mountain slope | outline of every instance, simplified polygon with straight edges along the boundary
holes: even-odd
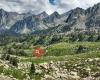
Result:
[[[56,22],[59,24],[57,25],[53,28],[50,28],[46,30],[40,31],[39,30],[40,34],[48,34],[46,33],[51,34],[55,34],[62,33],[60,34],[64,33],[68,34],[78,32],[87,33],[92,32],[96,32],[96,33],[100,31],[100,3],[99,3],[95,5],[94,6],[89,8],[86,10],[85,10],[81,8],[76,8],[72,10],[71,10],[65,14],[62,14],[60,18],[55,20],[57,21]],[[67,13],[67,17],[66,15]],[[37,33],[36,31],[35,33]]]
[[[0,9],[0,33],[1,33],[6,30],[9,30],[13,24],[17,21],[22,19],[24,15],[19,14],[14,12],[7,12],[2,9]]]
[[[91,27],[100,27],[100,3],[98,3],[98,4],[93,6],[93,7],[87,9],[86,12],[87,10],[87,15],[86,26]]]
[[[54,22],[61,17],[60,16],[57,12],[55,12],[49,16],[50,15],[47,15],[44,11],[43,13],[36,15],[34,15],[27,17],[22,20],[18,21],[11,27],[10,32],[22,34],[33,33],[35,31],[40,30],[44,30],[49,28],[50,27],[56,27],[53,25],[57,24]]]
[[[15,33],[16,34],[39,34],[43,33],[46,34],[50,34],[65,33],[67,34],[75,32],[91,32],[89,31],[99,32],[100,30],[100,3],[99,3],[95,5],[94,6],[89,8],[85,10],[81,8],[76,8],[69,11],[63,14],[59,14],[58,12],[55,12],[50,15],[49,15],[45,12],[43,12],[37,15],[31,14],[31,15],[27,13],[28,14],[20,14],[12,12],[7,12],[2,9],[0,11],[0,31],[2,32],[7,31],[11,34]]]
[[[22,34],[25,34],[30,33],[35,31],[33,30],[41,30],[46,28],[46,27],[43,23],[43,21],[41,21],[42,19],[48,16],[44,11],[43,13],[42,13],[38,15],[34,15],[26,17],[22,20],[17,21],[12,27],[11,26],[10,32]],[[37,28],[37,26],[38,26],[38,27]]]

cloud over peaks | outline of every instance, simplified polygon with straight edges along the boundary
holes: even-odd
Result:
[[[7,11],[11,11],[15,12],[24,13],[25,12],[26,13],[30,11],[31,11],[35,14],[37,14],[43,11],[45,11],[49,14],[53,13],[55,11],[59,11],[57,12],[62,13],[70,10],[71,9],[78,7],[84,8],[85,9],[91,6],[92,6],[97,3],[100,2],[100,0],[56,0],[56,3],[58,4],[52,5],[49,0],[1,0],[0,3],[0,8],[2,8]]]

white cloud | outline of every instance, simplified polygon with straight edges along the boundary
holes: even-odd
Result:
[[[20,13],[31,11],[35,14],[37,14],[43,11],[45,11],[49,14],[50,14],[55,11],[59,11],[57,12],[62,13],[70,10],[71,9],[78,7],[81,7],[85,9],[91,6],[92,6],[97,3],[100,2],[100,0],[56,0],[59,1],[56,5],[51,5],[49,2],[49,0],[1,0],[0,3],[0,8],[2,8],[7,11],[19,12]]]
[[[100,1],[100,0],[79,0],[80,2],[80,7],[84,8],[85,9],[89,7],[94,5],[95,4],[99,3]]]

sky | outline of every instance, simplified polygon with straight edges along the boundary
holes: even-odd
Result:
[[[55,11],[59,12],[61,14],[77,7],[81,7],[81,8],[85,9],[94,5],[95,4],[100,2],[100,0],[0,0],[0,8],[1,8],[7,11],[13,12],[24,13],[31,12],[35,14],[38,14],[44,11],[45,11],[49,14],[51,14]]]

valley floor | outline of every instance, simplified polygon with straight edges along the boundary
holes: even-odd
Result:
[[[45,55],[41,57],[37,58],[32,56],[21,56],[9,55],[13,57],[17,57],[19,61],[17,67],[13,66],[9,61],[10,60],[2,60],[2,58],[1,57],[0,64],[0,80],[100,80],[100,42],[78,42],[74,43],[59,43],[51,45],[50,46],[49,48],[43,47],[42,48],[47,50],[47,55]],[[31,64],[34,63],[34,67],[35,67],[33,71],[35,73],[31,74],[30,75]],[[80,53],[76,53],[79,48],[80,44],[81,45],[85,47],[83,50],[83,47]],[[28,49],[24,51],[31,53],[31,49]]]

